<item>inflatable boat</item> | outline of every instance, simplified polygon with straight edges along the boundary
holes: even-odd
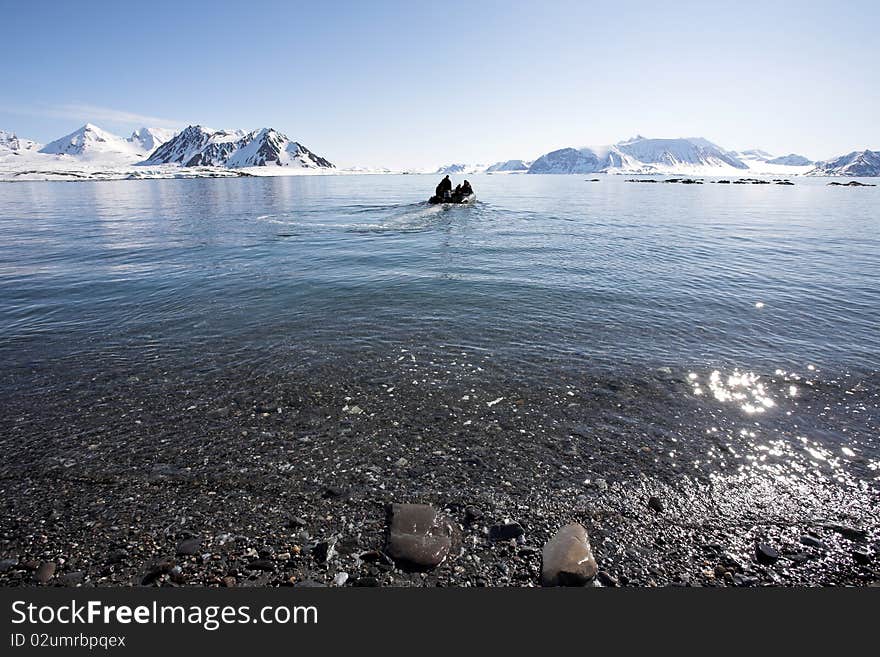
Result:
[[[453,194],[446,198],[442,199],[435,195],[431,197],[428,201],[431,204],[472,204],[476,199],[476,195],[472,193],[462,196]]]

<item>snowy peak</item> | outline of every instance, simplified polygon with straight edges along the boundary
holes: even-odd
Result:
[[[102,153],[132,153],[132,145],[124,139],[103,130],[92,124],[88,123],[77,130],[43,147],[40,152],[49,154],[78,156]]]
[[[143,164],[179,164],[183,166],[223,166],[226,160],[235,148],[235,143],[240,140],[243,135],[240,131],[233,132],[209,129],[199,125],[191,125],[156,149]]]
[[[127,139],[108,132],[93,124],[88,123],[77,130],[44,146],[39,152],[47,154],[73,156],[88,159],[98,159],[113,155],[115,159],[137,160],[149,154],[160,144],[173,136],[173,131],[157,128],[142,128],[136,131]]]
[[[833,176],[858,176],[871,177],[880,176],[880,151],[862,150],[864,151],[855,151],[832,160],[816,163],[816,167],[810,171],[808,175]]]
[[[38,150],[39,144],[31,140],[20,138],[16,134],[6,131],[0,130],[0,150],[6,150],[18,153],[24,151],[29,151]]]
[[[474,164],[454,163],[441,166],[433,173],[438,174],[468,174],[481,173],[487,170],[486,164]]]
[[[258,131],[253,132],[243,138],[238,148],[227,161],[226,166],[232,168],[275,165],[302,168],[334,168],[334,165],[327,160],[313,153],[304,146],[271,128],[264,128]]]
[[[566,148],[551,152],[537,159],[529,169],[529,173],[582,173],[611,172],[663,173],[681,170],[685,171],[706,168],[748,169],[746,164],[709,141],[701,138],[653,139],[638,136],[607,147]]]
[[[790,166],[808,166],[814,164],[814,162],[808,158],[794,153],[786,155],[772,158],[766,161],[770,164]]]
[[[747,165],[735,157],[725,152],[717,146],[702,138],[681,139],[648,139],[645,138],[615,145],[611,150],[645,165],[659,165],[666,168],[709,167],[732,167],[738,169],[748,169]]]
[[[498,162],[489,166],[486,170],[487,173],[495,173],[524,172],[528,170],[531,164],[531,163],[521,160],[507,160],[509,161]]]
[[[606,166],[606,160],[598,156],[596,152],[588,148],[581,149],[569,148],[564,148],[545,154],[534,161],[528,170],[529,174],[576,174],[597,172]]]
[[[146,154],[151,153],[164,143],[175,137],[176,132],[169,129],[144,127],[133,132],[128,141],[141,149]]]
[[[730,151],[728,154],[741,160],[747,163],[762,163],[774,165],[791,166],[797,166],[801,167],[813,164],[813,161],[801,155],[795,154],[790,154],[778,157],[760,149],[750,149],[742,151]]]
[[[333,164],[273,129],[265,128],[251,132],[215,130],[196,125],[190,126],[158,148],[143,164],[178,164],[185,167],[198,166],[214,166],[232,168],[273,165],[300,168],[334,168]]]

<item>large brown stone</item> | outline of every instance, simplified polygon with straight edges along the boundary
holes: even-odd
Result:
[[[596,576],[598,570],[596,562],[593,556],[586,529],[578,523],[571,523],[561,528],[543,547],[542,582],[543,586],[584,586]]]
[[[430,505],[416,504],[392,504],[390,512],[390,526],[386,551],[400,566],[418,569],[431,569],[442,563],[448,554],[451,544],[450,527],[436,512]]]

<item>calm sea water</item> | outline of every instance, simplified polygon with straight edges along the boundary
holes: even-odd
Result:
[[[142,431],[185,442],[200,434],[201,414],[239,408],[228,429],[248,433],[251,413],[283,402],[325,422],[353,398],[369,400],[372,428],[413,427],[413,441],[427,421],[437,433],[468,431],[456,407],[480,409],[479,422],[510,424],[497,438],[480,430],[480,440],[519,441],[545,433],[563,442],[577,440],[599,472],[714,473],[759,469],[773,481],[803,481],[815,497],[815,476],[853,488],[877,479],[880,468],[880,188],[829,188],[825,179],[798,179],[795,186],[636,184],[614,176],[591,183],[578,176],[472,176],[479,202],[473,207],[430,207],[424,202],[437,180],[424,176],[353,176],[12,184],[0,185],[0,443],[26,465],[44,453],[78,455],[84,436],[107,436],[111,445],[140,445]],[[303,402],[302,385],[323,392]],[[520,431],[515,418],[537,422]]]
[[[876,369],[880,363],[880,188],[834,188],[821,179],[799,179],[794,187],[770,185],[644,185],[609,176],[594,184],[578,176],[471,176],[480,200],[473,208],[433,208],[422,203],[437,181],[426,176],[356,176],[8,184],[0,186],[0,352],[7,366],[100,352],[110,360],[144,359],[155,353],[175,356],[179,367],[198,367],[201,359],[221,354],[271,362],[300,348],[338,355],[388,351],[410,344],[450,344],[490,351],[527,370],[547,358],[614,370],[630,365],[696,367]]]

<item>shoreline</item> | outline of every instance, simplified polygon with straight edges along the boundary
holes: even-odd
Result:
[[[252,374],[249,386],[221,399],[219,381],[171,380],[146,373],[128,384],[92,382],[64,397],[69,410],[45,406],[54,395],[33,389],[6,399],[2,479],[0,586],[40,585],[101,586],[181,585],[195,586],[539,586],[542,545],[562,526],[574,521],[586,526],[600,573],[596,582],[605,586],[757,586],[868,585],[876,582],[880,537],[877,488],[858,477],[835,482],[834,473],[755,468],[715,467],[704,474],[666,463],[664,453],[682,437],[704,431],[696,422],[706,409],[685,405],[672,417],[646,425],[636,420],[656,413],[632,407],[645,384],[596,380],[588,391],[566,385],[510,383],[510,387],[475,391],[474,379],[404,387],[413,374],[335,370],[331,366],[294,378]],[[431,503],[452,526],[450,555],[438,567],[420,572],[399,567],[387,556],[387,507],[394,503]],[[684,372],[663,373],[655,384],[679,398],[691,388]],[[495,526],[517,522],[523,535],[492,541]],[[779,553],[772,564],[756,553],[759,544]],[[878,380],[869,378],[864,399],[876,394]],[[825,404],[819,387],[804,403]]]

